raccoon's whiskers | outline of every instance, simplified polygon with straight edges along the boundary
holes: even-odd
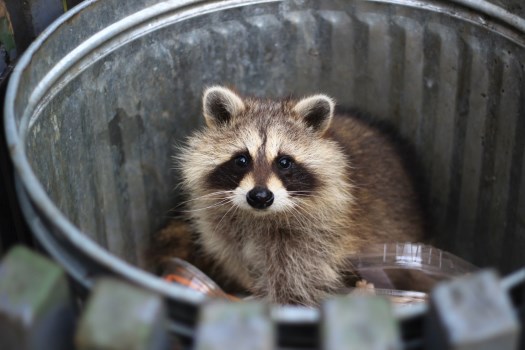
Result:
[[[231,203],[232,202],[231,198],[227,197],[226,198],[222,198],[218,203],[215,203],[209,206],[201,208],[186,210],[180,212],[186,213],[197,212],[212,208],[215,208],[226,205],[227,203]]]
[[[227,213],[223,214],[221,218],[215,227],[213,231],[215,233],[226,216],[230,213],[233,208],[234,210],[235,211],[231,214],[236,214],[234,213],[238,210],[238,206],[234,205],[233,205],[225,212]],[[232,203],[233,203],[233,201],[229,201]]]
[[[289,231],[292,232],[292,226],[289,219],[288,215],[285,216],[285,217],[288,228]]]
[[[182,186],[183,188],[183,184],[182,182],[178,182],[173,188],[172,191],[176,191],[180,189]]]
[[[181,202],[174,208],[172,210],[176,209],[183,205],[187,204],[187,203],[203,199],[222,199],[229,198],[224,195],[229,195],[233,194],[233,191],[218,191],[210,193],[197,197]],[[224,196],[226,197],[221,198],[211,198],[215,196],[220,196],[218,195]]]
[[[305,210],[304,206],[298,207],[297,205],[293,210],[294,215],[299,222],[300,227],[303,228],[303,232],[312,232],[311,228],[319,227],[319,221],[318,223],[319,217],[314,212],[310,210]],[[314,211],[317,208],[311,207]]]
[[[301,212],[296,206],[293,206],[286,210],[286,212],[290,214],[294,217],[295,220],[297,225],[301,228],[307,229],[313,227],[313,223],[310,216]]]
[[[288,191],[288,195],[289,194],[293,196],[300,197],[314,197],[314,196],[311,191]]]

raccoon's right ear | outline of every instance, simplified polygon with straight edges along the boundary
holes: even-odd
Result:
[[[232,91],[222,86],[213,86],[205,90],[203,97],[203,112],[207,126],[210,127],[219,127],[227,124],[237,115],[245,109],[245,105],[240,97]]]

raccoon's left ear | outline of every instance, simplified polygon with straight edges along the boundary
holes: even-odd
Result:
[[[320,134],[324,134],[329,127],[333,116],[335,103],[331,98],[325,95],[319,94],[302,99],[294,106],[293,110],[307,125]]]
[[[207,126],[210,127],[216,127],[226,125],[232,120],[232,118],[242,112],[246,108],[241,98],[231,90],[221,86],[213,86],[205,90],[203,97],[203,112]]]

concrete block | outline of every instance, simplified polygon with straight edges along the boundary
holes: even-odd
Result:
[[[321,340],[322,348],[326,350],[347,349],[358,349],[362,350],[375,349],[401,349],[401,343],[399,331],[397,323],[392,313],[390,302],[384,298],[380,297],[357,295],[338,297],[328,300],[322,305],[321,316]]]
[[[236,303],[221,301],[213,301],[203,307],[199,315],[199,322],[195,342],[195,350],[217,350],[221,349],[238,350],[250,349],[257,350],[267,350],[274,349],[276,345],[275,327],[270,318],[269,313],[268,306],[262,303],[254,301]]]
[[[168,349],[167,313],[164,301],[159,295],[118,280],[103,278],[97,282],[88,301],[75,336],[75,343],[78,350],[161,350]]]
[[[463,350],[516,349],[519,341],[519,322],[508,295],[501,285],[498,275],[493,270],[484,270],[484,271],[449,282],[438,285],[433,291],[431,297],[430,310],[425,328],[425,348],[432,349],[444,349]]]
[[[74,309],[71,301],[68,282],[65,273],[58,265],[44,257],[22,246],[18,246],[10,250],[0,265],[0,350],[43,350],[52,349],[59,350],[72,349],[72,337],[74,324]]]

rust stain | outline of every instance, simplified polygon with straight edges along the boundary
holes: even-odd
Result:
[[[4,0],[0,0],[0,18],[5,17],[7,20],[8,26],[8,30],[10,34],[14,33],[11,22],[9,14],[5,5],[5,4]]]
[[[0,0],[0,17],[7,17],[7,11],[5,7],[5,4],[3,0]]]
[[[11,18],[9,17],[9,13],[6,8],[4,0],[0,0],[0,38],[3,43],[8,50],[15,48],[14,35],[13,26],[11,23]]]

